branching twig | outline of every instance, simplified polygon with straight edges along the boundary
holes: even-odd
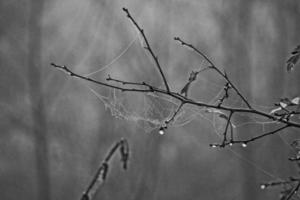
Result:
[[[173,38],[182,45],[191,49],[204,58],[210,65],[199,71],[191,72],[188,81],[179,93],[171,91],[164,73],[156,55],[155,55],[143,30],[134,19],[126,8],[122,8],[128,17],[141,34],[146,45],[144,48],[148,51],[153,59],[163,81],[166,89],[156,87],[144,82],[133,82],[116,79],[108,76],[105,83],[76,73],[64,65],[59,65],[51,63],[52,66],[63,71],[72,77],[74,77],[102,86],[126,92],[149,93],[160,93],[181,102],[169,119],[160,127],[159,132],[163,134],[168,125],[173,121],[185,104],[189,104],[198,107],[214,109],[213,113],[217,113],[219,117],[226,120],[226,125],[223,134],[223,141],[219,144],[211,144],[212,147],[224,147],[228,145],[241,144],[244,148],[249,143],[266,137],[278,133],[283,130],[292,127],[300,128],[300,123],[290,120],[296,115],[300,114],[299,109],[291,109],[290,107],[299,107],[300,101],[300,96],[293,99],[284,98],[275,106],[279,106],[268,113],[253,108],[250,104],[228,77],[225,71],[220,70],[211,60],[210,58],[191,44],[187,43],[178,37]],[[207,69],[212,69],[222,77],[226,81],[224,89],[224,94],[219,100],[218,105],[197,101],[188,96],[188,91],[192,82],[196,80],[198,73]],[[263,133],[254,137],[244,140],[235,140],[233,136],[233,126],[231,119],[235,113],[253,114],[262,117],[266,118],[283,126],[269,132]],[[127,141],[123,139],[113,146],[98,169],[91,182],[82,196],[80,200],[91,200],[95,193],[105,180],[108,172],[109,166],[108,164],[115,152],[119,147],[124,170],[127,169],[127,165],[129,154],[129,147]],[[284,191],[285,200],[290,200],[300,187],[300,178],[291,178],[287,181],[273,182],[261,185],[262,189],[270,186],[283,185],[291,185],[289,189]],[[229,98],[229,89],[233,89],[247,107],[248,108],[231,107],[222,105],[225,99]],[[290,71],[299,59],[299,45],[292,53],[294,57],[289,59],[287,67]],[[300,156],[290,158],[291,161],[300,161]],[[230,127],[230,140],[228,140],[228,131]],[[222,111],[229,112],[228,116]]]
[[[71,76],[91,82],[102,86],[111,88],[119,90],[126,92],[155,93],[159,93],[173,98],[180,101],[180,105],[174,113],[169,120],[165,121],[166,124],[161,127],[161,128],[165,129],[167,124],[175,118],[184,104],[188,104],[193,105],[198,107],[209,108],[226,111],[230,112],[230,116],[226,119],[227,123],[224,132],[224,140],[222,144],[212,146],[222,146],[231,145],[237,143],[242,143],[245,147],[247,143],[248,143],[265,137],[269,135],[274,134],[284,129],[289,127],[293,127],[300,128],[300,124],[290,120],[290,116],[293,114],[299,114],[294,111],[288,113],[288,117],[278,116],[278,114],[267,113],[253,108],[251,106],[246,99],[228,77],[226,73],[217,68],[213,63],[207,56],[192,45],[185,42],[176,36],[175,40],[180,41],[183,46],[186,46],[192,49],[199,54],[204,57],[211,66],[207,67],[215,70],[219,74],[226,80],[225,89],[224,87],[225,95],[220,99],[220,103],[216,105],[194,100],[188,97],[186,93],[188,89],[184,91],[185,95],[170,91],[168,83],[162,70],[157,58],[153,52],[150,46],[147,38],[144,32],[130,14],[126,8],[123,8],[124,12],[126,12],[128,17],[140,32],[144,39],[146,44],[146,48],[150,53],[154,59],[156,63],[156,65],[160,72],[161,76],[164,81],[166,89],[158,88],[144,82],[139,83],[137,82],[132,82],[115,79],[109,76],[106,80],[117,83],[122,85],[122,86],[110,84],[77,74],[72,71],[67,67],[51,63],[54,67],[62,70]],[[273,131],[256,136],[247,140],[242,140],[238,141],[233,139],[232,125],[230,121],[231,117],[233,113],[243,113],[254,114],[258,116],[264,117],[276,122],[283,124],[284,126],[280,128]],[[245,108],[229,107],[222,104],[225,99],[229,97],[228,91],[230,88],[234,89],[243,101],[249,108]],[[196,79],[198,72],[191,72],[189,80],[188,85]],[[226,138],[228,129],[229,125],[231,129],[231,140],[228,142]],[[134,88],[124,87],[127,85],[134,86]]]
[[[254,141],[258,140],[267,136],[275,134],[289,127],[289,125],[286,125],[284,126],[269,132],[264,133],[260,135],[253,137],[249,139],[243,140],[237,140],[231,139],[228,143],[228,140],[226,143],[226,133],[225,131],[224,136],[225,134],[223,142],[220,144],[216,143],[214,144],[210,144],[211,147],[224,147],[228,145],[231,146],[234,144],[242,144],[243,147],[247,147],[247,144]],[[228,126],[228,124],[226,127],[227,130]]]
[[[94,83],[98,85],[115,89],[126,92],[139,92],[143,93],[154,92],[160,93],[174,98],[180,101],[185,104],[195,105],[195,106],[207,108],[213,108],[226,111],[232,111],[238,113],[249,113],[253,114],[270,119],[270,120],[277,121],[281,123],[286,124],[292,127],[295,127],[300,128],[300,124],[296,123],[297,122],[288,121],[279,118],[273,115],[254,109],[250,110],[250,109],[232,107],[224,106],[220,106],[212,104],[205,103],[200,101],[196,101],[192,99],[186,97],[178,93],[173,92],[171,91],[169,92],[163,89],[157,88],[148,84],[144,84],[150,88],[151,89],[144,89],[128,88],[117,86],[99,81],[91,78],[80,75],[70,70],[68,67],[59,65],[52,63],[51,64],[52,66],[56,68],[60,69],[65,72],[69,75],[73,77],[76,77],[83,80]],[[137,85],[139,84],[138,82]]]
[[[279,122],[286,125],[286,127],[295,127],[300,128],[300,124],[295,122],[260,111],[255,109],[241,108],[229,107],[221,105],[222,106],[202,102],[194,100],[177,93],[163,89],[157,88],[148,84],[144,83],[140,83],[128,82],[115,79],[109,78],[109,80],[126,85],[146,86],[148,89],[131,88],[127,88],[106,83],[87,77],[75,73],[65,66],[61,66],[53,63],[51,63],[52,66],[62,70],[71,76],[81,79],[103,86],[115,89],[126,92],[136,92],[145,93],[154,92],[163,94],[174,98],[178,100],[183,104],[188,104],[200,107],[208,108],[212,108],[227,111],[237,113],[249,113],[253,114],[270,119],[271,120]],[[270,134],[263,134],[256,137],[251,141],[259,139],[269,135]],[[240,141],[235,143],[241,143]]]
[[[108,173],[109,167],[109,162],[115,153],[118,148],[120,149],[121,161],[123,165],[123,169],[126,170],[129,157],[129,146],[127,140],[123,139],[122,139],[114,145],[107,154],[105,158],[98,169],[91,182],[88,186],[86,190],[84,192],[81,198],[81,200],[92,200],[92,199],[94,195],[102,184],[103,184],[106,179]]]
[[[132,17],[127,8],[123,8],[123,10],[127,15],[127,16],[132,22],[141,34],[144,40],[146,45],[145,49],[148,50],[154,60],[157,67],[163,80],[164,84],[166,88],[167,92],[170,92],[169,86],[165,76],[163,72],[157,57],[154,53],[151,47],[145,34],[143,29],[139,26],[133,17]]]
[[[197,53],[203,57],[210,65],[209,67],[213,69],[227,81],[240,97],[242,99],[249,109],[253,109],[252,108],[250,104],[237,88],[230,80],[227,76],[225,72],[223,72],[217,67],[215,65],[206,55],[191,44],[189,44],[185,42],[178,37],[175,37],[174,40],[178,41],[182,44],[180,45],[186,46],[192,49]]]

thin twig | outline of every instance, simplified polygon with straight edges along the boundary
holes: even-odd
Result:
[[[63,66],[55,64],[56,63],[51,63],[52,66],[61,70],[65,72],[72,77],[77,77],[77,78],[85,80],[96,84],[111,88],[116,89],[123,91],[141,92],[150,92],[153,90],[145,89],[141,89],[129,88],[125,88],[117,86],[116,86],[99,81],[96,80],[88,77],[77,74],[70,70],[67,66],[63,65]]]
[[[192,49],[197,53],[203,57],[211,66],[209,67],[213,69],[227,81],[240,97],[242,99],[249,109],[253,109],[252,108],[250,104],[237,88],[230,80],[226,74],[226,73],[221,71],[206,55],[191,44],[189,44],[185,42],[181,39],[178,37],[173,38],[175,39],[173,40],[178,41],[182,44],[180,45],[186,46]]]
[[[146,46],[146,50],[148,50],[154,60],[157,67],[163,80],[164,84],[166,88],[167,92],[170,92],[169,86],[165,76],[163,72],[160,64],[158,60],[158,58],[154,53],[151,47],[145,34],[143,29],[142,29],[131,15],[128,10],[127,8],[123,8],[123,10],[127,15],[127,16],[132,22],[141,34],[145,42]]]
[[[233,115],[234,112],[230,112],[229,116],[228,117],[225,129],[223,135],[224,136],[222,144],[223,148],[226,144],[227,140],[227,133],[229,126],[231,123],[231,119]],[[232,144],[231,142],[230,144]]]
[[[286,125],[284,126],[269,132],[253,137],[249,139],[243,140],[234,140],[233,138],[229,141],[226,140],[226,136],[224,133],[224,138],[222,143],[220,144],[216,143],[212,144],[209,145],[212,147],[219,147],[232,146],[234,144],[242,144],[243,147],[246,147],[248,143],[253,142],[260,139],[265,137],[271,135],[275,134],[289,127],[289,125]],[[227,123],[228,125],[228,120]]]
[[[177,108],[173,114],[165,123],[168,124],[173,121],[178,113],[181,109],[183,106],[185,104],[181,102],[181,103]]]

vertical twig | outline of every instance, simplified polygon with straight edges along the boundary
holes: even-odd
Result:
[[[127,15],[127,16],[132,22],[139,31],[141,34],[146,44],[146,50],[148,50],[154,60],[157,67],[163,80],[164,84],[166,88],[167,92],[170,92],[169,86],[165,76],[163,72],[157,57],[154,53],[151,47],[145,34],[143,29],[141,28],[140,27],[134,19],[130,14],[127,8],[123,8],[123,10]]]

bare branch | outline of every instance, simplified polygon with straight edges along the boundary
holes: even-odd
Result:
[[[296,111],[290,111],[280,105],[281,109],[287,113],[281,114],[275,113],[274,115],[252,108],[248,102],[245,98],[231,81],[228,77],[226,73],[217,68],[211,60],[203,53],[192,45],[185,42],[178,37],[173,38],[180,42],[184,46],[186,46],[192,49],[201,56],[211,65],[199,71],[193,72],[191,73],[187,85],[189,86],[191,82],[195,81],[198,73],[207,69],[213,69],[227,81],[224,88],[225,94],[219,99],[220,103],[217,105],[210,104],[194,100],[187,97],[187,91],[184,91],[185,95],[182,95],[178,93],[172,92],[170,90],[157,58],[153,52],[145,35],[144,32],[130,14],[127,8],[123,8],[123,10],[127,15],[127,16],[141,33],[145,41],[147,47],[146,48],[150,53],[155,61],[158,68],[164,81],[166,88],[166,90],[158,88],[144,82],[139,83],[137,82],[132,82],[115,79],[108,76],[107,81],[110,81],[124,85],[128,85],[140,87],[145,87],[149,89],[131,88],[122,87],[106,83],[84,76],[78,74],[71,71],[68,67],[55,64],[51,63],[52,66],[61,70],[71,76],[94,83],[98,85],[129,92],[139,92],[143,93],[154,92],[160,93],[174,98],[181,102],[179,106],[167,123],[173,120],[184,104],[188,104],[198,106],[196,107],[212,108],[220,110],[229,111],[230,113],[226,126],[224,136],[224,142],[226,145],[226,136],[229,125],[231,128],[231,144],[236,143],[242,143],[244,144],[264,137],[279,132],[279,131],[289,127],[293,127],[300,128],[300,124],[292,121],[290,121],[290,116],[300,114]],[[285,126],[275,130],[255,137],[248,140],[233,141],[232,124],[230,120],[233,114],[234,113],[245,113],[254,114],[284,124]],[[222,104],[226,98],[230,97],[229,96],[228,91],[232,87],[248,107],[247,109],[243,108],[232,107],[224,106]],[[292,106],[297,105],[293,102]],[[290,103],[294,101],[289,100]]]
[[[150,92],[152,91],[148,89],[144,89],[126,88],[120,87],[109,84],[99,81],[96,80],[88,77],[77,74],[72,71],[67,67],[63,65],[63,66],[55,64],[56,63],[51,63],[52,66],[61,70],[65,72],[72,77],[75,77],[90,82],[103,86],[111,88],[116,89],[123,91],[141,92]]]
[[[127,8],[123,8],[123,10],[127,15],[127,16],[132,22],[141,34],[145,42],[146,46],[146,50],[148,50],[152,57],[155,62],[156,65],[159,71],[162,78],[167,91],[168,92],[170,92],[169,86],[165,76],[163,72],[160,64],[158,60],[158,58],[154,53],[152,49],[144,32],[144,31],[137,23],[134,19],[129,12]]]
[[[132,85],[144,85],[148,87],[149,89],[126,88],[124,87],[117,86],[106,83],[87,77],[78,74],[71,71],[68,67],[59,65],[52,63],[51,64],[52,66],[61,70],[73,77],[74,77],[94,83],[98,85],[119,90],[125,92],[133,92],[148,93],[155,92],[163,94],[174,98],[180,101],[185,104],[195,105],[195,106],[207,108],[213,108],[226,111],[238,113],[249,113],[253,114],[270,119],[270,120],[277,121],[281,123],[285,124],[291,127],[295,127],[300,128],[300,124],[292,121],[263,112],[258,110],[252,109],[239,108],[223,106],[205,103],[200,101],[196,101],[192,99],[186,97],[178,93],[173,92],[158,88],[155,87],[145,83],[139,83],[129,82],[118,80],[117,82],[126,84],[129,83]]]
[[[144,82],[140,83],[136,82],[124,81],[118,79],[112,78],[109,74],[107,79],[106,77],[106,81],[111,81],[122,84],[123,85],[127,85],[142,86],[147,86],[149,85]]]
[[[118,148],[120,149],[121,159],[121,160],[123,164],[123,169],[126,170],[127,168],[127,164],[129,156],[129,146],[127,140],[126,140],[122,138],[121,140],[116,143],[115,144],[110,150],[107,154],[105,158],[99,167],[91,182],[88,186],[86,190],[84,192],[81,198],[81,200],[92,200],[93,197],[98,190],[101,185],[103,184],[106,179],[108,172],[109,166],[109,162],[115,153]]]
[[[267,113],[252,107],[248,101],[241,93],[237,87],[231,81],[225,71],[218,68],[208,56],[191,44],[187,43],[178,37],[173,38],[184,46],[193,50],[207,61],[210,65],[199,71],[192,71],[187,82],[180,92],[181,93],[171,91],[165,75],[159,62],[158,58],[153,51],[143,30],[125,7],[123,10],[129,19],[138,30],[142,37],[146,46],[144,47],[150,54],[153,59],[163,81],[165,88],[159,88],[144,82],[132,82],[113,78],[109,75],[105,82],[99,81],[76,73],[67,67],[62,65],[51,63],[52,66],[61,70],[71,76],[101,86],[118,90],[125,92],[148,93],[159,93],[179,101],[178,106],[169,119],[165,121],[159,129],[159,133],[163,134],[170,122],[174,121],[176,117],[185,104],[188,104],[197,107],[213,109],[212,113],[217,113],[219,117],[226,120],[226,125],[223,131],[223,139],[221,143],[209,145],[212,147],[220,147],[231,146],[234,144],[242,144],[243,147],[246,147],[248,143],[276,134],[285,129],[292,127],[300,128],[300,123],[296,122],[294,116],[300,114],[299,109],[300,97],[296,97],[292,99],[286,98],[281,99],[279,103],[275,104],[276,108],[269,113]],[[195,100],[187,96],[192,83],[196,80],[199,73],[207,69],[211,69],[222,77],[226,81],[224,87],[224,93],[219,100],[218,105]],[[254,114],[254,115],[266,118],[281,125],[279,128],[256,136],[245,140],[234,140],[232,118],[234,113]],[[120,151],[123,169],[127,169],[129,154],[129,147],[128,142],[124,139],[122,139],[112,147],[99,167],[91,182],[83,194],[80,200],[91,200],[96,192],[106,179],[109,168],[109,163],[118,148]],[[283,191],[285,200],[290,200],[300,187],[300,178],[291,178],[286,181],[280,181],[268,183],[261,185],[262,189],[272,186],[281,185],[289,185],[288,189]],[[229,90],[232,88],[246,106],[247,108],[231,107],[223,105],[224,101],[229,98]],[[292,52],[292,56],[288,61],[288,71],[291,70],[299,59],[299,46]],[[299,148],[296,157],[289,158],[290,161],[300,161]],[[228,132],[230,128],[230,138],[228,141]]]
[[[181,103],[177,108],[173,114],[170,118],[171,119],[169,119],[164,123],[168,124],[173,121],[178,113],[181,109],[183,107],[184,103]]]
[[[209,67],[213,69],[227,81],[240,97],[242,99],[249,109],[253,109],[252,108],[250,104],[237,88],[230,80],[226,74],[226,73],[221,71],[218,67],[216,67],[214,63],[203,53],[191,44],[189,44],[185,42],[178,37],[175,37],[174,40],[178,41],[182,44],[180,45],[186,46],[192,49],[197,53],[203,57],[211,66]]]
[[[289,127],[289,125],[286,125],[284,126],[269,132],[253,137],[249,139],[243,140],[234,140],[233,138],[229,141],[226,140],[226,132],[224,134],[224,138],[222,143],[220,144],[216,143],[212,144],[209,145],[212,147],[219,147],[232,146],[234,144],[242,144],[243,147],[247,147],[247,144],[254,141],[261,139],[270,135],[276,134],[277,133]],[[225,131],[226,131],[227,131],[228,127],[228,125],[227,125],[226,126]],[[227,124],[230,122],[228,122],[229,120],[227,122]]]
[[[222,144],[222,146],[225,146],[227,141],[227,133],[229,126],[231,123],[231,119],[233,115],[233,112],[230,112],[229,116],[227,120],[226,126],[223,134],[224,136]],[[232,137],[230,141],[231,143],[229,144],[232,144]],[[232,130],[232,125],[230,126],[231,128],[231,132]]]

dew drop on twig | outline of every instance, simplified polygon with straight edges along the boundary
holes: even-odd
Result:
[[[163,127],[160,128],[158,133],[161,135],[165,134],[165,131]]]
[[[259,187],[263,190],[266,188],[266,185],[263,184]]]
[[[247,144],[246,143],[242,143],[242,147],[245,147],[243,148],[247,147]]]

